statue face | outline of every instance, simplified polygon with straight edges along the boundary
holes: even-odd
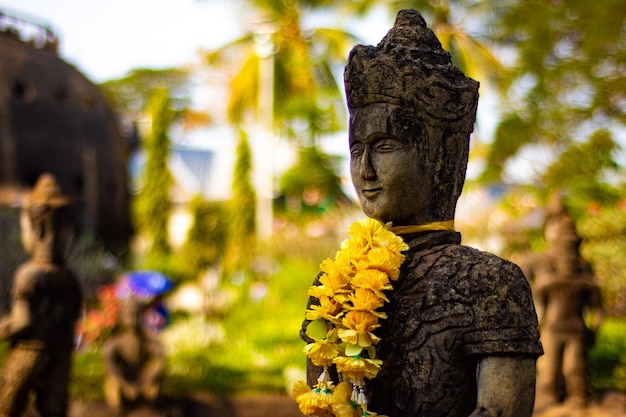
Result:
[[[433,219],[428,209],[429,203],[432,196],[432,171],[426,155],[420,155],[418,143],[424,133],[421,125],[399,107],[387,104],[372,104],[362,108],[353,109],[350,126],[349,136],[351,160],[351,176],[364,212],[368,216],[383,222],[393,222],[394,226],[426,223],[440,219]]]

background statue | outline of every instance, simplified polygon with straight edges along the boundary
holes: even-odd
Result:
[[[79,282],[65,266],[63,257],[64,213],[69,201],[61,194],[54,177],[44,173],[36,183],[31,193],[24,198],[20,219],[23,245],[31,258],[19,268],[15,275],[12,291],[12,305],[10,314],[0,319],[0,339],[10,339],[11,347],[0,376],[0,417],[13,417],[22,415],[27,408],[31,393],[35,393],[35,405],[41,416],[66,416],[69,398],[68,391],[72,353],[74,346],[75,326],[81,312],[82,298]]]
[[[545,229],[546,249],[544,253],[522,257],[519,262],[527,277],[533,284],[533,291],[538,311],[542,343],[546,354],[538,361],[537,394],[536,409],[540,410],[566,399],[566,404],[576,407],[586,406],[589,399],[589,388],[587,358],[588,350],[592,345],[601,320],[601,301],[600,290],[594,279],[593,271],[587,261],[581,257],[579,249],[581,240],[576,231],[573,221],[560,196],[556,193],[550,200],[546,209]],[[594,320],[593,328],[588,328],[585,322],[585,313],[590,313]]]
[[[374,332],[382,339],[375,348],[383,365],[377,376],[365,384],[369,410],[391,417],[471,417],[486,416],[519,417],[532,415],[535,384],[535,360],[542,352],[530,287],[521,270],[515,265],[496,256],[460,244],[461,236],[454,229],[454,217],[457,201],[463,186],[469,151],[469,138],[474,126],[479,84],[451,65],[450,57],[419,13],[411,9],[398,12],[394,26],[376,47],[358,45],[351,51],[345,73],[345,80],[350,116],[349,136],[352,180],[365,214],[386,224],[392,222],[392,231],[401,236],[409,246],[397,280],[386,294],[390,301],[382,309],[387,317]],[[308,385],[313,385],[322,370],[308,363]],[[319,301],[312,296],[308,306]],[[303,330],[303,338],[311,341]]]
[[[103,352],[106,372],[104,389],[107,404],[122,413],[129,411],[134,408],[153,405],[158,395],[164,367],[164,356],[162,346],[155,333],[145,328],[141,319],[146,307],[142,301],[130,296],[121,302],[117,325],[111,337],[103,346]]]

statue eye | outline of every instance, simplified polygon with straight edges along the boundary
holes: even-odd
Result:
[[[364,151],[365,145],[361,143],[354,143],[351,147],[350,151],[351,157],[355,158],[360,156],[362,155]]]
[[[377,142],[374,147],[375,151],[382,153],[394,152],[400,150],[404,148],[404,144],[398,140],[394,139],[384,139]]]

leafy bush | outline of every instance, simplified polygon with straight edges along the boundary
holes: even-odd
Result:
[[[290,387],[286,377],[295,370],[304,373],[305,361],[303,350],[304,342],[298,337],[307,299],[307,290],[317,273],[320,258],[287,257],[282,251],[287,246],[275,245],[272,255],[281,259],[279,264],[254,276],[248,276],[242,281],[227,281],[224,285],[225,289],[237,291],[237,300],[225,316],[218,319],[199,317],[180,317],[160,334],[166,350],[166,374],[161,391],[167,395],[184,395],[197,391],[208,391],[223,395],[247,393],[283,393]],[[104,369],[98,344],[93,344],[90,348],[75,355],[74,377],[72,384],[72,395],[87,400],[101,400]]]
[[[600,393],[604,391],[626,391],[626,338],[623,337],[626,333],[626,318],[611,318],[604,321],[601,326],[597,336],[596,343],[590,352],[589,361],[592,388],[595,393]]]

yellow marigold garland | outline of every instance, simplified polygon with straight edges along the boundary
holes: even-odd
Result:
[[[320,265],[322,273],[319,280],[320,284],[311,287],[307,294],[319,300],[319,305],[311,305],[304,316],[310,321],[305,333],[314,341],[303,349],[314,365],[325,368],[312,389],[303,381],[299,381],[293,386],[292,395],[296,400],[302,413],[306,415],[345,417],[375,417],[376,413],[367,409],[367,399],[365,395],[365,379],[373,379],[379,371],[383,361],[376,359],[375,346],[381,339],[373,333],[380,326],[379,319],[385,319],[387,315],[377,310],[389,301],[383,292],[392,289],[390,281],[398,279],[400,266],[404,260],[402,252],[409,249],[403,240],[377,220],[366,218],[351,225],[348,239],[344,240],[334,260],[326,259]],[[327,368],[334,363],[343,381],[338,384],[331,380]]]

